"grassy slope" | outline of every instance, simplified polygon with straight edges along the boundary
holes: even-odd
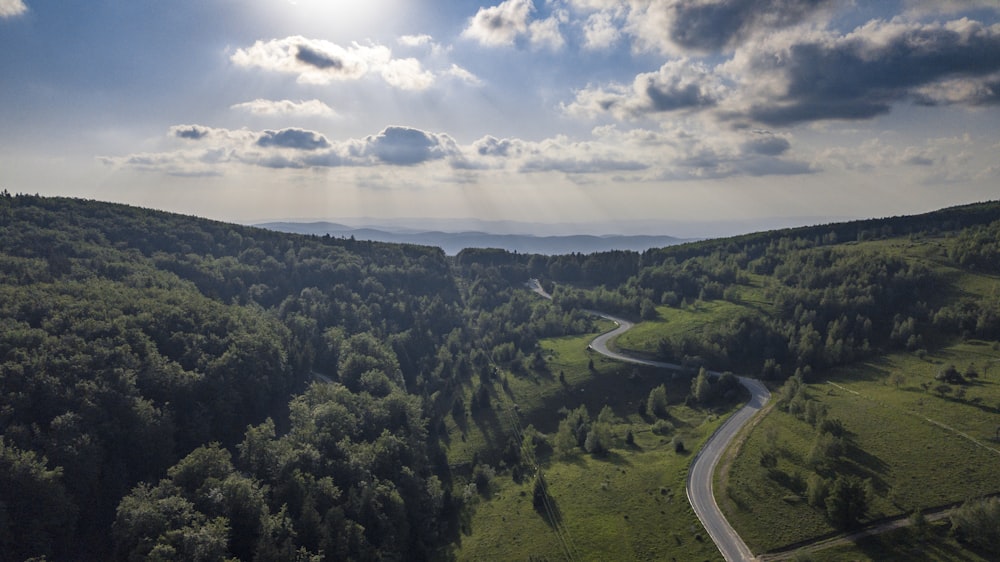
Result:
[[[699,301],[676,308],[665,306],[657,307],[657,318],[642,322],[613,342],[617,348],[641,355],[655,355],[658,351],[658,344],[661,339],[666,338],[700,334],[708,328],[724,324],[742,315],[766,313],[773,311],[771,303],[765,300],[763,287],[764,276],[750,275],[750,284],[736,286],[737,303],[723,300]]]
[[[970,341],[950,344],[920,359],[914,354],[899,353],[820,375],[818,384],[810,385],[810,394],[829,408],[829,415],[844,421],[857,446],[839,468],[872,480],[875,488],[871,519],[963,500],[976,495],[1000,491],[1000,474],[994,469],[1000,462],[1000,443],[994,442],[1000,415],[1000,354],[995,343]],[[811,426],[776,409],[754,429],[733,465],[726,488],[718,487],[717,497],[741,534],[757,553],[833,531],[818,510],[793,499],[798,492],[793,476],[809,477],[810,471],[803,463],[815,437]],[[869,244],[922,262],[945,274],[952,286],[942,288],[942,298],[965,297],[996,298],[1000,291],[1000,278],[965,272],[947,266],[940,261],[948,241],[940,239],[917,242],[897,239]],[[955,364],[961,372],[972,362],[983,375],[965,388],[964,398],[943,397],[920,386],[938,384],[933,377],[946,365]],[[770,447],[769,438],[776,441],[779,454],[778,474],[770,474],[758,464],[761,452]],[[897,387],[887,382],[891,373],[901,373],[905,380]]]
[[[648,355],[657,353],[660,339],[674,336],[693,335],[699,334],[708,326],[724,324],[736,317],[751,310],[751,307],[720,300],[713,301],[701,301],[679,308],[663,306],[657,307],[658,318],[640,323],[617,339],[615,343],[617,348]]]
[[[551,339],[543,342],[549,373],[519,378],[507,375],[511,401],[518,404],[521,425],[532,424],[541,431],[552,435],[562,417],[558,410],[585,404],[593,419],[606,403],[612,407],[618,420],[613,430],[617,440],[609,456],[600,459],[581,452],[566,460],[542,453],[540,461],[576,557],[585,560],[690,560],[719,559],[718,553],[685,500],[684,484],[692,453],[677,454],[670,442],[673,436],[659,436],[649,430],[649,421],[638,414],[639,404],[654,386],[667,382],[673,422],[690,452],[696,450],[724,418],[723,414],[688,408],[679,403],[688,392],[689,379],[660,371],[640,369],[588,354],[586,347],[592,336]],[[531,556],[559,559],[565,557],[554,530],[533,508],[531,478],[519,484],[506,475],[496,477],[493,498],[479,500],[456,554],[462,560],[527,559]],[[469,417],[463,443],[458,425],[452,426],[451,462],[460,462],[488,440],[494,442],[510,434],[500,399],[495,403],[496,416]],[[627,446],[623,437],[629,429],[635,434],[635,446]],[[589,358],[594,357],[595,372],[588,371]],[[558,380],[560,370],[566,376],[565,386]]]

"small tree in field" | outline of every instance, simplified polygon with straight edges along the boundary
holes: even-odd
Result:
[[[712,399],[712,388],[706,371],[703,367],[699,369],[698,375],[692,380],[691,393],[694,399],[701,404],[706,404]]]
[[[906,378],[904,374],[898,371],[895,371],[889,375],[888,382],[898,389],[906,382]]]
[[[825,502],[829,519],[837,528],[846,529],[856,526],[868,511],[870,496],[870,484],[855,477],[839,475],[831,487]]]
[[[667,409],[668,403],[666,386],[662,384],[661,385],[653,389],[650,393],[647,400],[647,406],[646,411],[651,414],[662,418],[667,417],[668,413]]]

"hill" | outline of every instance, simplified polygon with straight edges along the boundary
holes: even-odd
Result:
[[[672,501],[691,452],[740,399],[724,388],[694,390],[692,378],[700,366],[756,374],[785,391],[781,415],[815,419],[821,409],[844,421],[861,409],[820,394],[826,380],[892,402],[856,381],[890,376],[865,370],[895,361],[928,385],[938,374],[911,368],[907,353],[965,363],[966,344],[990,348],[999,339],[1000,202],[972,205],[924,215],[783,230],[648,250],[546,255],[466,248],[453,257],[436,247],[279,232],[100,202],[3,194],[0,199],[0,548],[5,560],[44,556],[52,560],[163,559],[446,559],[497,555],[550,556],[555,519],[531,509],[532,486],[547,474],[553,478],[549,494],[586,557],[606,557],[614,537],[631,536],[629,557],[712,556],[683,500]],[[620,347],[691,366],[691,374],[663,381],[660,374],[587,357],[586,340],[600,328],[586,307],[642,320]],[[953,426],[971,409],[993,416],[992,379],[963,377],[946,392],[913,388]],[[882,458],[888,454],[864,425],[847,424],[854,437],[820,465],[831,485],[867,451]],[[924,507],[934,499],[883,475],[872,505],[881,513]],[[790,452],[773,467],[789,481],[818,465],[795,465],[810,452],[780,433]],[[775,485],[737,460],[733,475],[751,487]],[[539,278],[555,298],[548,302],[521,288],[526,278]],[[517,518],[518,548],[492,533]],[[1000,491],[1000,484],[974,476],[975,489]],[[958,499],[970,487],[952,486],[941,497]],[[778,535],[755,542],[769,549],[784,540]],[[761,438],[751,435],[746,450],[757,456]],[[662,544],[659,527],[671,529],[673,543]],[[627,505],[613,517],[587,515]],[[800,511],[823,527],[825,514]]]
[[[523,234],[500,234],[475,231],[447,232],[436,231],[390,230],[377,227],[355,228],[335,223],[325,222],[300,223],[296,222],[267,222],[256,226],[282,232],[318,235],[326,235],[363,240],[424,245],[442,248],[447,255],[455,255],[465,248],[497,248],[516,253],[553,255],[579,253],[587,254],[617,250],[634,251],[638,252],[682,243],[686,240],[670,236],[627,235],[565,235],[539,236]]]

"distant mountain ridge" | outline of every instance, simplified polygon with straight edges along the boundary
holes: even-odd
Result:
[[[526,234],[499,234],[477,231],[450,232],[374,227],[358,228],[326,221],[306,222],[288,222],[259,223],[254,226],[281,232],[314,235],[324,235],[382,242],[405,243],[439,247],[449,255],[455,255],[464,248],[495,248],[521,253],[556,255],[579,253],[586,254],[616,250],[644,251],[653,248],[661,248],[693,240],[663,235],[563,235],[541,236]]]

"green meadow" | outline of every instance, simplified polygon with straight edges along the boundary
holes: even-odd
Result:
[[[1000,415],[1000,353],[992,343],[972,341],[952,345],[920,358],[915,354],[893,354],[850,368],[837,369],[807,387],[809,396],[827,408],[827,417],[841,420],[847,429],[850,445],[834,470],[870,480],[874,494],[866,521],[871,521],[958,502],[1000,490],[1000,444],[996,440]],[[716,493],[722,507],[754,552],[765,552],[815,537],[836,532],[820,510],[805,503],[804,482],[812,472],[806,461],[817,434],[811,425],[777,407],[753,429],[728,474],[723,477]],[[953,363],[962,371],[972,364],[980,375],[962,388],[962,395],[935,392],[937,372]],[[778,462],[775,471],[761,467],[760,458],[765,451],[777,452]]]
[[[449,460],[454,464],[486,459],[489,450],[513,435],[514,416],[522,428],[532,425],[551,439],[565,411],[585,404],[592,420],[605,405],[611,406],[616,418],[612,428],[613,444],[607,456],[595,456],[579,450],[568,458],[558,457],[547,447],[540,447],[537,455],[556,513],[557,521],[533,508],[531,476],[515,480],[510,473],[499,470],[489,495],[476,494],[455,556],[463,560],[495,560],[501,552],[504,559],[564,559],[569,551],[575,560],[715,560],[721,557],[691,509],[685,494],[685,478],[694,453],[730,412],[691,408],[682,404],[691,386],[689,377],[653,369],[640,368],[607,359],[587,351],[590,335],[543,340],[546,370],[523,376],[502,373],[491,411],[470,416],[462,424],[449,417]],[[667,384],[673,432],[662,435],[651,431],[651,418],[640,414],[640,403],[645,401],[652,387]],[[674,439],[682,439],[686,451],[677,453]],[[633,433],[634,444],[626,443],[627,432]]]

